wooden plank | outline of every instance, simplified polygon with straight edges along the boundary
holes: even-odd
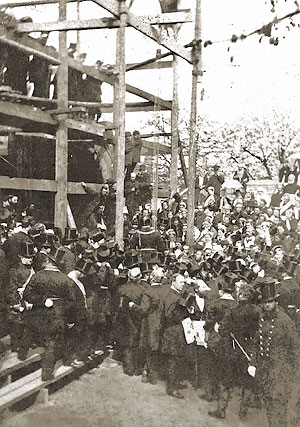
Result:
[[[146,141],[142,140],[142,147],[152,151],[154,153],[155,148],[155,144],[157,144],[158,152],[161,153],[167,154],[171,154],[171,147],[157,142]]]
[[[44,31],[48,32],[55,31],[86,30],[93,29],[100,29],[104,28],[106,29],[119,28],[120,22],[118,19],[110,17],[104,17],[104,18],[81,20],[39,23],[34,22],[28,23],[18,23],[15,30],[19,33],[27,33]],[[177,12],[175,13],[168,13],[152,16],[138,16],[138,18],[147,23],[153,25],[171,24],[180,23],[192,22],[191,12]]]
[[[126,69],[126,71],[133,71],[149,69],[161,69],[172,68],[172,61],[159,61],[161,62],[157,62],[146,64],[141,65],[140,63],[127,64]]]
[[[105,29],[118,28],[119,26],[119,22],[116,18],[108,17],[106,18],[93,19],[85,20],[79,20],[55,22],[37,23],[21,23],[17,24],[16,31],[19,33],[27,33],[44,31],[48,32],[55,31],[62,31],[85,30],[96,29],[107,28]]]
[[[62,363],[57,363],[54,373],[54,379],[47,381],[42,381],[41,376],[42,369],[40,369],[6,386],[0,389],[0,411],[11,406],[15,403],[26,398],[31,395],[68,375],[72,374],[75,370],[83,366],[83,364],[77,368],[75,368],[68,366],[58,366]]]
[[[28,356],[24,361],[19,360],[17,356],[17,353],[11,353],[0,360],[0,377],[3,377],[8,375],[15,371],[16,371],[32,363],[39,361],[41,358],[41,354],[43,354],[44,350],[43,348],[38,348],[29,351]]]
[[[27,121],[34,123],[39,123],[48,124],[53,126],[57,126],[57,121],[51,116],[49,112],[46,112],[39,109],[36,109],[30,106],[18,104],[0,100],[0,115],[11,116],[20,119],[24,119]]]
[[[11,2],[1,3],[0,6],[2,8],[10,8],[28,6],[33,6],[49,4],[58,3],[58,0],[22,0],[24,1],[15,2]],[[76,0],[66,0],[66,3],[78,1]],[[79,1],[83,1],[85,0],[81,0]]]
[[[161,106],[157,107],[151,102],[134,102],[132,103],[127,103],[126,106],[126,112],[130,112],[149,111],[169,111],[169,107],[167,110],[165,107]],[[101,104],[101,109],[102,113],[112,113],[113,111],[113,105],[115,105],[116,104],[103,103],[105,104]],[[166,101],[171,103],[173,101]]]
[[[106,130],[104,126],[95,122],[96,123],[92,123],[82,122],[77,120],[71,119],[66,119],[65,121],[65,125],[69,128],[80,131],[85,133],[99,136],[103,136],[105,131]]]
[[[143,21],[143,19],[131,13],[127,10],[127,14],[128,24],[136,29],[143,34],[155,41],[162,46],[166,48],[175,54],[186,60],[187,62],[192,63],[192,57],[191,53],[177,43],[171,38],[167,36],[162,36],[158,30],[153,27],[147,22]],[[97,4],[117,17],[119,16],[118,5],[118,0],[92,0]]]
[[[5,189],[11,189],[31,191],[35,191],[56,192],[57,188],[56,182],[53,180],[44,180],[25,178],[11,178],[7,176],[0,176],[0,188]],[[68,194],[80,194],[82,195],[86,193],[79,182],[67,182],[67,188]],[[100,192],[103,185],[94,183],[88,183],[88,186],[96,192]]]

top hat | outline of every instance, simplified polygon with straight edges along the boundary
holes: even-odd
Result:
[[[255,281],[257,277],[257,275],[253,270],[246,268],[244,268],[244,270],[240,272],[237,273],[239,277],[249,283]]]
[[[33,243],[31,242],[20,242],[19,245],[18,252],[18,256],[20,257],[27,258],[31,258],[35,256],[36,254],[35,247]]]
[[[38,238],[36,240],[38,244],[40,247],[51,248],[54,246],[55,239],[55,235],[54,234],[46,233],[44,234],[43,234]]]
[[[80,271],[82,274],[87,275],[91,274],[91,270],[93,266],[93,262],[91,260],[83,258],[82,258],[78,260],[76,264],[76,270]]]
[[[235,291],[235,285],[238,280],[238,276],[234,273],[232,272],[228,272],[224,274],[224,279],[221,285],[224,292],[229,292],[231,293]]]
[[[78,233],[76,228],[66,228],[65,231],[64,240],[63,238],[64,243],[71,243],[77,240],[78,240]]]
[[[199,273],[201,271],[201,267],[200,264],[196,263],[192,263],[192,265],[191,263],[188,270],[191,277],[196,277]]]
[[[92,241],[93,239],[93,242],[98,242],[104,239],[105,238],[105,234],[102,232],[98,230],[97,230],[89,236]]]
[[[279,296],[277,292],[276,285],[276,280],[272,278],[267,276],[259,281],[257,284],[257,286],[260,292],[261,296],[261,302],[268,302],[276,300]]]
[[[228,266],[230,271],[233,272],[238,273],[242,273],[245,269],[245,267],[240,260],[236,259],[237,260],[230,261]]]
[[[187,271],[188,271],[188,267],[187,264],[181,262],[179,263],[175,263],[174,268],[176,273],[183,274]]]
[[[62,247],[58,248],[52,247],[50,252],[49,253],[45,252],[43,252],[51,261],[58,265],[63,259],[65,254],[65,250]]]

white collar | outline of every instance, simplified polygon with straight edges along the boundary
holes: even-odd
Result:
[[[234,301],[234,299],[232,295],[228,293],[225,293],[218,299],[223,300],[230,300]]]
[[[57,267],[53,266],[54,267],[47,267],[43,270],[46,271],[53,271],[60,272],[60,271]]]
[[[179,294],[180,293],[177,289],[176,290],[173,286],[172,284],[170,288],[175,291],[175,292]]]

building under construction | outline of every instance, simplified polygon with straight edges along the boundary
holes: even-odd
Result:
[[[107,18],[85,20],[67,21],[67,3],[75,0],[24,0],[19,2],[1,4],[0,50],[1,66],[0,118],[1,146],[1,159],[0,188],[6,192],[25,191],[30,200],[41,200],[48,213],[47,221],[52,222],[63,230],[72,218],[72,212],[84,202],[81,181],[89,182],[95,190],[100,191],[101,183],[111,180],[117,182],[116,199],[116,240],[121,244],[123,237],[123,226],[126,112],[169,110],[172,118],[171,147],[161,144],[157,135],[153,135],[152,142],[142,139],[142,146],[157,157],[159,152],[171,153],[170,190],[173,194],[177,190],[178,146],[178,93],[177,89],[178,57],[193,65],[193,78],[191,123],[195,122],[197,108],[196,89],[200,66],[200,3],[196,8],[194,41],[183,47],[177,41],[178,24],[192,21],[192,10],[178,10],[178,1],[160,0],[162,11],[161,16],[135,16],[126,5],[125,0],[92,0],[109,13]],[[78,35],[82,30],[116,28],[116,64],[108,70],[100,62],[93,66],[85,66],[80,55],[74,56],[75,44],[67,45],[67,31],[76,30]],[[126,73],[135,69],[167,68],[173,68],[173,100],[165,100],[140,88],[126,84]],[[168,50],[162,55],[160,49],[154,57],[140,63],[125,64],[125,30],[128,25]],[[6,9],[27,6],[41,7],[52,2],[59,10],[59,21],[38,23],[27,17],[18,20]],[[189,199],[190,224],[194,203],[195,129],[191,125]],[[102,103],[100,86],[104,82],[112,86],[114,91],[114,98],[112,104]],[[48,34],[53,31],[59,31],[59,50],[47,44]],[[126,91],[141,98],[141,102],[125,103]],[[101,120],[101,113],[114,113],[111,122]],[[162,25],[172,29],[172,36],[159,30]],[[157,199],[157,182],[153,181],[154,199]],[[30,35],[38,32],[41,37],[35,38]],[[78,5],[86,0],[77,0]],[[159,181],[156,172],[154,180]]]

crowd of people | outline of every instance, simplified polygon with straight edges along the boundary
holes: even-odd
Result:
[[[84,182],[88,201],[78,223],[78,229],[60,229],[37,221],[33,205],[17,213],[18,199],[11,197],[4,201],[8,220],[1,225],[0,270],[1,313],[2,335],[10,334],[12,348],[21,360],[25,359],[30,348],[43,345],[42,368],[43,381],[53,378],[55,362],[61,358],[64,364],[76,365],[81,361],[89,361],[112,346],[115,358],[121,361],[125,375],[140,375],[143,382],[155,385],[160,378],[166,382],[166,394],[178,399],[184,398],[183,390],[190,381],[194,390],[201,388],[201,398],[213,404],[209,413],[212,417],[225,418],[232,391],[238,387],[241,391],[239,414],[243,420],[251,407],[265,405],[269,426],[288,426],[288,420],[297,425],[300,409],[300,401],[290,408],[299,379],[300,286],[300,229],[298,188],[293,193],[288,184],[279,184],[272,195],[260,188],[256,191],[248,189],[244,174],[240,174],[241,185],[229,192],[224,179],[216,166],[207,176],[198,192],[195,216],[194,241],[191,245],[186,241],[187,221],[187,205],[178,192],[162,203],[157,213],[151,210],[151,190],[146,171],[142,167],[137,177],[132,174],[125,186],[127,208],[124,212],[124,247],[120,248],[114,239],[115,184],[110,183],[103,186],[100,194],[93,194]],[[155,217],[158,229],[151,226]]]

